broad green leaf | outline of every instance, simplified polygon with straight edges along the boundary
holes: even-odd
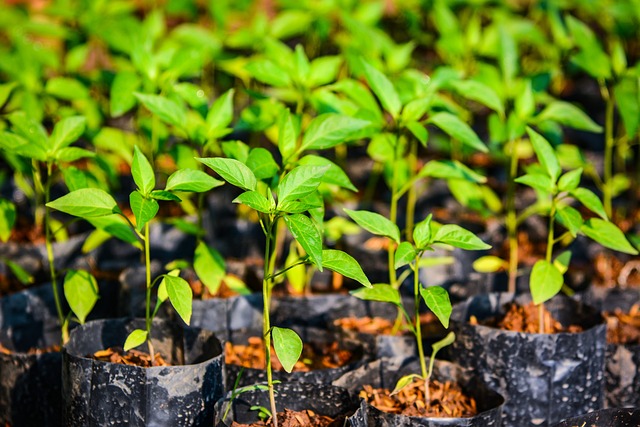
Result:
[[[420,288],[420,293],[427,306],[437,317],[445,328],[449,328],[449,321],[452,310],[452,306],[450,301],[448,292],[443,288],[439,286],[430,286]]]
[[[552,184],[556,183],[562,171],[556,154],[550,143],[541,135],[529,127],[528,126],[527,132],[539,162],[551,178]]]
[[[284,163],[295,153],[297,145],[298,135],[298,130],[295,125],[289,109],[283,109],[283,110],[278,119],[278,147]]]
[[[206,96],[204,90],[195,84],[186,82],[182,82],[173,85],[173,89],[178,96],[188,104],[191,108],[195,109],[199,109],[205,106],[208,101]]]
[[[483,273],[492,273],[504,268],[508,268],[508,263],[504,260],[496,256],[488,255],[479,258],[473,262],[473,266],[474,270]]]
[[[518,62],[519,64],[517,46],[514,38],[504,26],[500,26],[499,31],[498,60],[503,77],[507,84],[507,89],[509,89],[518,71]]]
[[[640,125],[640,83],[637,78],[626,77],[616,84],[614,88],[614,96],[618,110],[620,114],[627,136],[631,137],[636,134]]]
[[[136,329],[130,333],[125,342],[123,347],[124,351],[128,351],[141,345],[145,343],[147,339],[147,331],[140,329]]]
[[[77,140],[81,136],[85,129],[86,123],[86,119],[81,116],[73,116],[61,120],[56,124],[50,137],[50,145],[52,148],[52,152],[55,153],[64,147],[66,147]]]
[[[413,232],[413,239],[417,247],[421,249],[425,249],[431,242],[432,233],[431,230],[431,226],[432,214],[429,214],[424,220],[415,225]]]
[[[604,220],[608,219],[606,212],[602,203],[598,196],[590,190],[585,188],[579,187],[569,193],[578,200],[582,204],[591,211],[599,216]]]
[[[50,146],[48,134],[41,122],[27,116],[25,112],[20,112],[11,113],[8,117],[12,125],[13,131],[18,135],[32,143],[32,146],[37,147],[38,150],[46,151]],[[34,156],[25,155],[26,157],[35,158]]]
[[[193,267],[200,280],[207,288],[212,295],[216,295],[219,289],[225,274],[225,263],[224,259],[218,251],[201,241],[197,246],[194,255]]]
[[[581,167],[576,169],[572,170],[565,173],[561,176],[558,182],[558,189],[561,191],[569,191],[569,192],[574,190],[579,186],[583,170]]]
[[[248,157],[250,148],[247,144],[241,141],[222,141],[220,145],[221,145],[222,151],[225,157],[237,160],[244,163]]]
[[[317,227],[310,218],[302,214],[293,214],[284,216],[284,222],[294,238],[303,248],[311,260],[321,272],[323,270],[322,263],[322,237],[320,232]]]
[[[153,199],[147,199],[139,191],[133,191],[130,195],[130,206],[136,220],[136,227],[138,231],[142,231],[146,223],[155,217],[159,209],[159,205],[157,201]]]
[[[433,241],[446,244],[466,250],[482,250],[491,248],[491,246],[485,243],[473,233],[455,224],[447,224],[441,226],[436,232]]]
[[[46,79],[45,92],[52,95],[57,98],[69,101],[78,100],[89,98],[90,94],[89,91],[82,83],[75,79],[66,77],[54,77],[47,80]]]
[[[310,66],[308,82],[308,87],[315,87],[327,84],[335,81],[343,61],[342,56],[325,56],[314,59],[311,63]]]
[[[344,209],[344,210],[350,218],[363,228],[373,234],[388,237],[400,244],[400,232],[398,226],[385,217],[377,213],[362,210],[360,211],[355,211],[348,209]]]
[[[96,153],[82,148],[76,147],[64,147],[59,150],[55,156],[58,162],[66,163],[69,162],[73,162],[83,158],[92,158],[96,156]]]
[[[9,132],[0,132],[0,148],[8,153],[12,153],[17,155],[26,157],[32,159],[43,161],[47,160],[47,154],[46,149],[20,136]]]
[[[397,118],[402,107],[401,101],[397,91],[389,79],[381,72],[364,60],[361,61],[366,80],[372,90],[378,98],[384,109],[390,113],[392,117]]]
[[[554,187],[553,183],[548,175],[540,173],[529,173],[522,176],[516,178],[513,180],[517,183],[523,184],[542,191],[544,192],[551,193],[553,192]]]
[[[86,318],[95,305],[99,297],[98,292],[98,288],[96,280],[89,272],[82,270],[69,270],[66,275],[64,281],[64,294],[69,306],[78,319],[81,324],[84,324]]]
[[[371,123],[367,121],[343,115],[328,113],[319,116],[313,119],[305,131],[299,151],[327,149],[346,142],[358,136],[360,131],[370,125]]]
[[[613,223],[597,218],[591,218],[584,223],[581,230],[585,235],[604,246],[610,249],[637,256],[638,252],[629,242],[622,231]]]
[[[0,239],[2,242],[6,242],[9,240],[16,218],[16,209],[14,204],[8,200],[0,197]]]
[[[289,328],[272,327],[271,334],[276,355],[286,372],[290,373],[302,354],[303,345],[302,341],[296,332]]]
[[[187,281],[181,278],[168,275],[164,275],[164,279],[168,296],[171,303],[178,314],[185,323],[189,326],[192,313],[192,306],[193,292]]]
[[[268,214],[273,212],[275,208],[275,205],[272,205],[266,197],[256,191],[246,191],[233,200],[233,203],[240,203],[244,204],[257,211]]]
[[[199,170],[186,168],[184,169],[180,169],[169,176],[165,189],[167,191],[205,192],[222,185],[223,182],[214,178],[206,173]]]
[[[426,128],[420,123],[416,121],[412,121],[408,123],[407,122],[406,127],[416,139],[420,142],[423,147],[427,147],[428,137],[428,132]]]
[[[390,396],[397,394],[403,390],[403,389],[412,384],[415,379],[420,379],[421,377],[420,375],[414,374],[411,374],[404,376],[399,379],[396,384],[393,391],[390,394]]]
[[[141,79],[136,73],[128,71],[117,72],[110,89],[110,94],[109,98],[110,102],[110,113],[112,117],[120,117],[136,105],[136,99],[134,92],[141,86]]]
[[[611,66],[609,58],[603,50],[601,45],[596,36],[589,26],[568,14],[566,17],[566,23],[575,44],[579,46],[580,51],[571,58],[573,62],[597,79],[608,79],[611,75]]]
[[[264,59],[258,59],[250,62],[245,68],[255,79],[270,86],[279,87],[286,87],[291,85],[291,78],[287,71],[272,61]]]
[[[142,193],[146,195],[150,194],[155,187],[155,173],[150,163],[146,157],[136,144],[134,147],[133,161],[131,167],[131,172],[135,183]]]
[[[321,167],[315,166],[298,166],[285,175],[285,176],[279,184],[277,188],[278,200],[278,207],[288,201],[293,201],[304,197],[314,192],[322,181],[322,177],[327,170],[328,166]]]
[[[245,163],[252,171],[257,179],[262,180],[271,178],[278,174],[279,170],[279,167],[272,155],[267,149],[259,147],[251,149],[251,150]]]
[[[252,191],[256,190],[257,180],[251,169],[238,160],[218,157],[216,158],[195,158],[199,161],[215,171],[217,173],[226,181],[233,185],[242,189]]]
[[[301,165],[326,167],[328,168],[322,178],[322,183],[337,185],[355,192],[357,189],[352,183],[346,173],[337,165],[328,159],[324,157],[313,155],[307,155],[298,162]]]
[[[564,283],[563,277],[560,271],[551,263],[545,260],[538,260],[535,264],[532,270],[530,278],[530,290],[534,304],[538,305],[543,303],[550,299],[559,293]]]
[[[440,112],[433,115],[429,118],[428,122],[435,125],[449,135],[449,136],[474,149],[484,153],[488,152],[488,148],[480,139],[470,126],[453,114],[446,112]]]
[[[369,287],[365,287],[350,291],[351,295],[362,300],[384,302],[390,303],[398,306],[402,305],[400,293],[399,291],[388,284],[374,284]]]
[[[322,259],[323,267],[340,274],[346,277],[354,280],[366,287],[371,287],[371,283],[356,260],[351,255],[339,250],[327,249],[322,251]]]
[[[419,171],[418,175],[421,177],[430,177],[444,179],[460,179],[478,183],[485,183],[487,178],[474,171],[462,163],[456,160],[431,160]]]
[[[149,111],[166,123],[179,128],[183,128],[187,120],[185,107],[174,101],[159,95],[152,95],[136,92],[134,95]]]
[[[497,112],[502,117],[504,117],[504,106],[501,99],[493,89],[485,84],[474,80],[461,80],[452,82],[452,86],[458,94],[466,98],[477,102],[484,105]]]
[[[140,246],[137,236],[128,223],[121,215],[112,214],[98,217],[87,218],[87,221],[97,229],[105,232],[114,237],[131,244]]]
[[[149,197],[155,200],[170,201],[181,202],[182,200],[181,198],[176,195],[168,191],[164,190],[154,190],[150,193]]]
[[[234,89],[230,89],[219,97],[213,104],[206,117],[207,129],[207,136],[218,136],[219,132],[229,127],[233,119],[233,105]]]
[[[97,217],[120,212],[116,202],[111,195],[102,190],[93,188],[85,188],[74,191],[48,203],[47,206],[65,213],[82,218]]]
[[[169,297],[165,278],[164,275],[158,287],[157,293],[158,303],[164,303]],[[180,269],[176,268],[167,273],[168,276],[178,277],[180,273]],[[165,268],[171,268],[168,264]]]
[[[603,128],[592,120],[589,116],[573,104],[561,101],[554,101],[548,105],[537,115],[535,119],[538,123],[546,120],[553,121],[561,125],[570,127],[575,129],[598,133],[602,132]]]
[[[583,222],[582,216],[577,210],[570,206],[563,206],[557,210],[556,216],[556,220],[566,228],[575,239],[582,226]]]
[[[553,262],[554,266],[559,270],[561,274],[565,274],[569,267],[570,261],[572,256],[571,251],[567,250],[565,251],[564,251],[555,258]]]
[[[95,229],[86,237],[83,243],[81,250],[83,254],[87,254],[100,246],[113,237],[111,234],[101,229]]]
[[[4,106],[7,102],[13,90],[18,86],[18,82],[14,81],[13,82],[9,82],[4,84],[0,84],[0,108]]]
[[[397,269],[406,265],[410,263],[415,259],[416,255],[416,250],[413,245],[409,242],[404,241],[399,244],[395,252],[394,268]]]

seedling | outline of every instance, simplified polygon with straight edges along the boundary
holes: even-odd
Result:
[[[192,290],[185,280],[177,276],[179,271],[175,270],[157,277],[152,282],[151,273],[150,232],[150,221],[154,219],[159,209],[158,201],[168,201],[181,202],[177,192],[196,192],[207,191],[221,183],[200,170],[181,169],[172,174],[168,179],[164,190],[155,190],[156,182],[154,169],[139,148],[135,145],[131,169],[132,175],[137,188],[130,194],[129,205],[135,218],[135,225],[121,210],[112,196],[103,190],[92,188],[79,189],[48,203],[48,207],[100,224],[108,232],[121,237],[133,232],[142,244],[145,269],[146,297],[145,312],[145,329],[136,329],[127,338],[124,344],[125,351],[147,343],[153,364],[154,358],[154,351],[151,341],[151,333],[152,321],[162,303],[168,299],[185,323],[189,324],[192,311]],[[152,290],[161,278],[157,291],[157,302],[152,312],[151,304]],[[114,215],[119,216],[120,220],[115,219]]]
[[[455,224],[442,225],[437,227],[432,222],[432,214],[417,224],[413,232],[413,243],[406,241],[400,241],[400,233],[397,226],[380,214],[364,211],[352,211],[346,210],[347,214],[362,227],[372,233],[390,238],[399,244],[395,253],[394,266],[396,270],[408,265],[413,273],[414,303],[413,320],[404,308],[399,291],[389,284],[376,284],[371,288],[364,288],[352,291],[353,296],[366,300],[387,302],[395,305],[404,316],[415,338],[422,373],[409,375],[399,380],[394,393],[411,383],[414,378],[422,378],[425,383],[425,406],[429,405],[429,393],[428,384],[433,368],[433,358],[439,349],[452,343],[455,337],[452,332],[443,340],[434,345],[432,357],[428,370],[426,363],[422,340],[422,331],[420,321],[420,307],[422,300],[436,316],[445,328],[449,328],[449,320],[452,310],[448,292],[440,286],[421,286],[419,279],[419,272],[422,257],[426,251],[432,250],[435,244],[444,244],[467,250],[480,250],[491,248],[471,232]]]

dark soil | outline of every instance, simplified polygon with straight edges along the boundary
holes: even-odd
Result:
[[[113,347],[99,351],[86,357],[101,361],[148,368],[154,366],[170,366],[159,353],[155,353],[154,358],[154,364],[151,363],[151,356],[147,353],[133,349],[126,352],[121,347]]]
[[[376,335],[406,335],[411,333],[407,325],[403,323],[400,328],[395,329],[395,322],[381,317],[375,317],[365,316],[363,317],[351,317],[336,319],[334,325],[347,331]],[[422,326],[423,332],[430,332],[435,333],[443,328],[435,316],[431,312],[420,314],[420,322]]]
[[[604,313],[607,320],[607,343],[620,345],[635,344],[640,344],[640,305],[634,304],[627,314],[618,309],[612,313]]]
[[[344,425],[345,419],[344,417],[333,419],[329,417],[317,414],[311,410],[295,411],[285,409],[285,411],[277,413],[278,425],[284,427],[340,427]],[[232,427],[271,426],[273,425],[272,420],[270,419],[266,421],[261,421],[250,424],[241,424],[233,421]]]
[[[312,370],[337,368],[345,365],[351,362],[355,357],[353,353],[347,350],[341,349],[338,342],[325,343],[322,347],[312,345],[307,343],[304,344],[302,354],[299,360],[294,366],[293,371],[302,372],[307,372]],[[250,337],[247,345],[235,345],[229,342],[225,342],[225,357],[226,363],[242,366],[247,368],[262,369],[266,367],[264,344],[262,338],[258,337]],[[272,368],[278,370],[282,370],[282,366],[275,353],[272,347]]]
[[[478,413],[475,399],[464,394],[458,385],[449,381],[442,383],[433,379],[429,383],[430,403],[425,406],[424,383],[423,379],[415,379],[413,383],[405,387],[393,396],[389,389],[375,389],[370,386],[364,386],[359,396],[378,409],[385,412],[407,416],[430,417],[444,418],[445,417],[466,418],[474,416]]]
[[[54,353],[62,351],[60,345],[53,345],[48,347],[40,348],[31,348],[25,353],[29,355],[39,355],[49,353]],[[0,353],[3,354],[9,355],[17,353],[8,349],[1,344],[0,345]]]
[[[471,324],[481,324],[509,331],[531,333],[540,333],[539,324],[539,308],[531,302],[524,306],[513,303],[509,304],[505,315],[501,318],[491,318],[484,321],[480,322],[473,316],[470,320]],[[574,333],[583,332],[583,327],[576,325],[572,325],[565,327],[553,317],[551,313],[543,306],[543,312],[545,328],[543,333],[549,334],[565,332]]]

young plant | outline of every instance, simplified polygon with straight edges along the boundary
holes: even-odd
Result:
[[[591,190],[580,186],[582,172],[580,168],[563,173],[555,151],[549,142],[541,135],[529,127],[527,131],[539,163],[538,167],[533,168],[526,174],[516,179],[516,182],[532,187],[537,191],[541,204],[547,208],[543,211],[548,217],[547,244],[545,258],[536,262],[531,272],[530,287],[533,303],[539,306],[539,322],[540,333],[544,333],[543,303],[560,292],[564,284],[563,274],[567,270],[571,256],[569,251],[563,252],[554,259],[554,247],[557,243],[575,239],[578,234],[583,234],[608,248],[637,256],[638,251],[629,243],[621,230],[610,221],[601,201]],[[570,199],[576,200],[599,217],[585,219],[582,214],[569,203]],[[558,237],[555,236],[557,222],[567,230]]]
[[[189,324],[192,311],[192,291],[188,283],[177,275],[178,270],[156,277],[152,282],[151,273],[150,232],[150,223],[158,213],[159,207],[158,201],[182,201],[176,193],[183,192],[204,192],[216,186],[221,182],[201,171],[186,169],[179,169],[168,178],[165,188],[161,190],[155,189],[156,181],[153,166],[135,145],[131,168],[131,172],[137,188],[129,195],[129,205],[135,219],[135,225],[121,210],[113,197],[103,190],[92,188],[78,189],[47,204],[48,207],[97,223],[114,236],[128,240],[127,233],[133,231],[141,243],[145,267],[146,300],[145,309],[145,329],[136,329],[128,336],[124,345],[125,351],[147,343],[153,364],[154,358],[154,351],[151,341],[152,322],[162,303],[168,299],[185,323]],[[157,289],[157,302],[152,311],[151,302],[152,291],[159,279],[163,279]],[[112,218],[113,214],[120,216],[128,225],[123,232],[123,223]]]
[[[201,162],[212,169],[227,182],[244,191],[233,202],[244,204],[255,210],[259,217],[261,227],[266,238],[264,253],[263,292],[263,336],[266,361],[266,371],[270,402],[270,409],[273,416],[274,426],[278,425],[276,414],[275,397],[271,357],[271,343],[285,371],[290,372],[301,355],[303,344],[296,332],[290,329],[272,326],[270,320],[271,295],[277,278],[296,265],[313,264],[321,271],[326,268],[358,281],[365,286],[371,286],[358,263],[349,255],[339,250],[323,250],[321,234],[313,219],[308,216],[309,211],[324,203],[322,199],[317,197],[317,189],[327,171],[328,166],[298,166],[282,174],[279,180],[269,180],[273,188],[257,178],[252,169],[238,160],[226,158],[198,158]],[[297,263],[280,270],[276,269],[279,255],[276,243],[279,228],[283,223],[306,253]]]
[[[452,332],[441,341],[434,344],[432,357],[428,370],[426,363],[422,340],[422,326],[420,322],[420,307],[422,300],[436,316],[445,328],[449,328],[449,320],[452,310],[448,292],[440,286],[422,286],[419,281],[419,272],[424,252],[433,250],[434,245],[443,244],[467,250],[481,250],[491,248],[471,232],[455,224],[442,225],[438,227],[433,223],[431,214],[424,220],[417,224],[413,231],[413,242],[400,241],[400,232],[397,226],[380,214],[364,211],[355,211],[345,210],[352,219],[366,230],[377,235],[388,237],[398,244],[394,259],[394,266],[396,270],[408,265],[413,273],[414,305],[413,320],[404,308],[399,291],[389,284],[376,284],[371,288],[364,288],[352,291],[352,295],[365,300],[379,301],[394,304],[405,317],[411,331],[415,335],[421,369],[421,373],[409,375],[399,380],[394,393],[407,386],[416,378],[424,379],[425,406],[429,407],[429,390],[428,385],[433,367],[433,358],[439,349],[454,342],[455,336]]]

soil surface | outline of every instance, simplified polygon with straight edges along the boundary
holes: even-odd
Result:
[[[61,348],[58,344],[42,348],[32,348],[28,350],[25,354],[32,355],[39,355],[49,353],[61,352]],[[0,353],[8,355],[15,354],[21,352],[15,352],[8,349],[1,344],[0,345]]]
[[[312,370],[337,368],[345,365],[349,363],[355,358],[354,354],[347,350],[341,349],[338,342],[327,343],[320,347],[305,343],[303,346],[302,354],[299,360],[294,366],[293,371],[302,372],[307,372]],[[225,342],[225,357],[226,363],[242,366],[248,368],[261,369],[265,369],[266,365],[264,346],[262,338],[258,337],[250,337],[247,345],[235,345],[229,342]],[[272,347],[272,368],[278,370],[283,370],[282,366],[275,353]]]
[[[620,345],[635,344],[640,344],[640,304],[635,304],[629,312],[625,313],[620,310],[617,310],[612,313],[604,313],[607,320],[607,343]]]
[[[531,302],[524,306],[513,303],[508,305],[506,314],[501,318],[492,318],[479,322],[473,315],[470,321],[471,324],[481,324],[509,331],[531,333],[540,333],[539,322],[539,308]],[[583,332],[583,327],[576,325],[572,325],[565,327],[553,317],[551,313],[543,306],[544,325],[545,327],[543,333],[549,334],[565,332],[574,333]]]
[[[91,355],[86,356],[88,357],[100,361],[148,368],[154,366],[170,366],[159,353],[155,353],[154,358],[154,364],[151,363],[151,356],[147,353],[133,349],[126,352],[120,347],[112,347],[107,349],[98,351]]]
[[[337,419],[333,419],[329,417],[317,414],[311,410],[295,411],[285,409],[285,411],[277,413],[278,425],[282,427],[342,427],[346,418],[342,417]],[[270,419],[266,421],[261,421],[250,424],[242,424],[235,422],[232,423],[232,427],[271,426],[273,425],[272,420]]]
[[[632,287],[636,288],[640,287],[640,260],[632,260],[625,263],[612,254],[603,252],[597,254],[593,263],[595,271],[594,283],[599,286],[612,287],[620,286],[621,287]]]
[[[411,333],[407,325],[403,323],[400,328],[395,329],[395,322],[381,317],[375,317],[366,316],[362,317],[349,317],[337,319],[333,322],[335,326],[347,331],[376,335],[406,335]],[[423,334],[436,333],[443,328],[433,313],[429,313],[420,314],[420,322],[422,326]]]
[[[378,409],[385,412],[407,416],[432,417],[442,418],[447,417],[461,418],[474,416],[478,413],[475,399],[464,394],[458,385],[449,381],[442,383],[433,379],[429,382],[430,404],[425,406],[424,383],[423,379],[416,379],[409,385],[393,396],[389,389],[375,389],[370,386],[364,386],[359,396]]]

